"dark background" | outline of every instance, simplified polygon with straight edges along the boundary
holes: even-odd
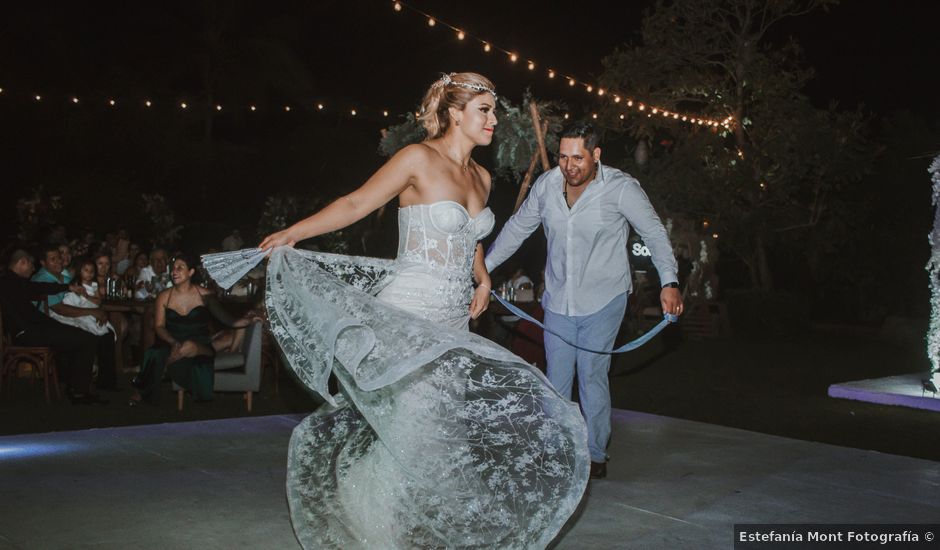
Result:
[[[164,2],[148,5],[113,2],[16,4],[7,7],[0,28],[0,148],[5,192],[0,212],[0,229],[10,242],[16,230],[15,201],[41,185],[46,192],[61,195],[66,206],[56,215],[74,237],[81,226],[103,233],[124,225],[136,236],[144,231],[140,194],[157,192],[167,197],[188,242],[214,246],[233,227],[240,227],[251,244],[265,198],[277,192],[328,200],[361,184],[384,160],[377,152],[379,131],[416,107],[425,89],[441,72],[471,70],[491,76],[500,93],[518,103],[527,88],[540,98],[565,101],[574,116],[592,112],[593,97],[544,76],[548,65],[588,83],[603,71],[602,58],[624,42],[636,39],[642,15],[654,2],[413,2],[399,14],[387,0],[309,2]],[[856,238],[886,265],[878,275],[892,305],[881,312],[925,317],[928,305],[925,266],[932,213],[927,165],[940,148],[935,78],[938,50],[935,27],[940,11],[932,2],[852,1],[785,22],[774,30],[776,41],[793,37],[803,46],[805,63],[817,72],[805,91],[816,105],[862,106],[872,115],[873,155],[879,158],[864,190],[884,209],[883,217]],[[430,13],[498,46],[521,53],[516,65],[496,50],[485,54],[476,40],[459,41],[442,23],[431,29],[414,9]],[[394,220],[389,215],[366,252],[386,256],[394,254]],[[498,182],[491,203],[500,220],[506,220],[516,193],[514,182]],[[798,286],[798,265],[778,259],[779,279]],[[724,289],[745,284],[732,265],[722,273]],[[628,151],[619,145],[605,149],[605,161],[615,165]],[[474,152],[483,165],[492,165],[491,150]],[[522,59],[535,59],[539,70],[528,72]],[[150,110],[141,106],[145,98],[155,102]]]

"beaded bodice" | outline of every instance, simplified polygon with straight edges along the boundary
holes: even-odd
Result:
[[[447,200],[428,204],[407,206],[399,209],[399,237],[398,260],[402,265],[417,264],[432,268],[446,270],[467,278],[471,276],[476,243],[491,232],[495,224],[495,217],[490,209],[486,208],[474,217],[459,203]]]

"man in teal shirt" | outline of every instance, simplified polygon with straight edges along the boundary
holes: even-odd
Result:
[[[98,369],[97,388],[110,391],[116,390],[115,337],[114,333],[109,331],[100,336],[95,335],[98,340],[97,349]],[[41,269],[30,279],[35,282],[42,282],[66,284],[70,283],[70,277],[63,273],[63,262],[58,246],[50,244],[44,247],[41,252],[40,259]],[[108,313],[99,308],[82,308],[63,303],[65,292],[55,294],[49,294],[47,298],[49,310],[61,316],[57,319],[68,324],[69,318],[93,316],[100,325],[108,323]],[[38,304],[41,310],[44,305]]]

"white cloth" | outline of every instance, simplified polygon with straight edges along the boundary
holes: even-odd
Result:
[[[542,224],[547,238],[547,262],[545,274],[545,290],[542,300],[543,308],[563,315],[582,316],[597,312],[618,295],[631,292],[632,284],[626,243],[633,227],[650,250],[662,284],[677,282],[677,263],[664,227],[637,180],[621,171],[598,163],[597,174],[570,210],[564,197],[564,178],[558,166],[540,176],[517,213],[509,219],[488,251],[485,261],[490,272],[510,257],[530,234]]]
[[[152,266],[148,265],[141,269],[137,276],[136,283],[151,283],[155,277],[159,281],[162,279],[166,281],[165,285],[159,282],[155,284],[154,293],[158,293],[173,285],[169,276],[169,271],[164,272],[162,277],[156,273]]]
[[[297,539],[307,548],[545,548],[578,505],[590,470],[585,425],[577,406],[561,398],[541,373],[493,342],[467,331],[473,257],[477,241],[493,228],[493,215],[487,208],[473,219],[461,205],[446,201],[399,209],[400,247],[396,261],[308,252],[282,247],[273,251],[268,265],[266,303],[272,332],[299,379],[330,402],[299,424],[292,435],[288,461],[288,499]],[[260,256],[253,250],[205,256],[204,266],[229,282]],[[330,396],[326,385],[331,371],[337,376],[342,395]]]
[[[100,336],[110,332],[115,332],[110,322],[103,325],[98,324],[96,318],[91,315],[76,317],[70,317],[59,314],[50,309],[49,315],[56,320],[62,323],[79,328],[87,332]],[[65,294],[61,303],[71,306],[86,309],[95,309],[99,306],[87,298],[71,292]],[[96,291],[97,289],[97,283],[93,283]],[[85,285],[87,290],[88,285]]]

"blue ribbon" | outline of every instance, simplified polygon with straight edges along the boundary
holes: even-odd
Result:
[[[603,351],[595,350],[577,345],[569,341],[559,334],[545,327],[543,323],[537,320],[518,308],[497,295],[496,292],[491,290],[491,295],[509,311],[513,314],[534,324],[557,337],[567,344],[575,348],[585,351],[601,354],[615,354],[628,352],[640,347],[649,341],[665,328],[668,324],[678,322],[678,316],[671,314],[665,314],[664,319],[649,331],[640,337],[616,349]]]

